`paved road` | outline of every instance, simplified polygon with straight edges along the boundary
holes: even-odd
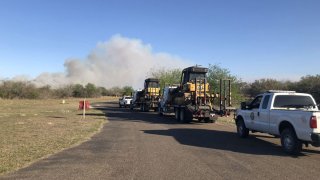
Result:
[[[130,110],[117,108],[115,103],[100,104],[110,122],[106,124],[101,133],[94,136],[91,140],[71,149],[66,150],[18,171],[1,178],[0,179],[123,179],[136,179],[140,180],[161,179],[254,179],[320,179],[320,148],[307,148],[300,156],[294,157],[288,156],[283,153],[279,144],[279,139],[261,134],[255,134],[246,139],[240,139],[235,135],[235,126],[221,123],[209,124],[194,122],[190,124],[179,124],[171,117],[159,117],[153,112],[146,113],[136,112],[130,112]]]

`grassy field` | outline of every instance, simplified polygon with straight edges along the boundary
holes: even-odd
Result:
[[[39,159],[80,143],[88,139],[94,134],[100,130],[102,126],[106,121],[106,118],[101,111],[91,109],[87,111],[88,114],[84,120],[82,117],[82,111],[78,110],[79,99],[66,99],[64,104],[59,100],[54,99],[52,100],[0,100],[0,175],[10,172],[27,165]],[[100,102],[112,100],[112,98],[101,98],[97,99],[87,99],[91,102]]]

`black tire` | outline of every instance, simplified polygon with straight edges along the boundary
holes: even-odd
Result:
[[[146,104],[145,103],[145,107],[144,112],[149,112],[150,110],[150,106]]]
[[[293,154],[294,155],[300,153],[302,149],[302,142],[298,139],[294,130],[290,127],[289,127],[282,130],[281,135],[281,141],[282,147],[285,152],[289,154]]]
[[[185,109],[183,108],[181,108],[179,114],[179,120],[181,123],[185,123]]]
[[[236,127],[237,125],[237,135],[238,133],[239,137],[244,138],[248,137],[249,133],[249,129],[247,128],[246,127],[244,122],[243,119],[239,119],[237,122]]]
[[[178,121],[180,121],[180,108],[175,108],[175,119]]]
[[[158,112],[159,116],[163,116],[163,111],[161,107],[159,106],[158,108]]]
[[[193,115],[191,111],[187,109],[184,109],[184,115],[185,113],[184,118],[186,123],[190,123],[193,119]]]

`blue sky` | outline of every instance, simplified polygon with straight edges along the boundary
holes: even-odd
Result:
[[[247,81],[260,78],[276,78],[280,80],[296,80],[302,76],[319,74],[320,60],[320,1],[314,0],[187,0],[86,0],[0,0],[0,78],[11,78],[17,75],[27,75],[33,78],[44,72],[61,72],[65,70],[63,65],[66,59],[74,57],[79,58],[85,58],[96,46],[98,42],[108,41],[113,35],[120,34],[125,37],[139,39],[144,43],[151,45],[154,53],[163,52],[206,66],[210,64],[218,64],[228,69],[235,75]]]

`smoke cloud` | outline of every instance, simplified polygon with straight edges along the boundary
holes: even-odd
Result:
[[[35,78],[33,81],[37,86],[49,85],[53,87],[60,87],[64,85],[77,83],[82,84],[92,83],[98,86],[102,86],[108,88],[116,86],[132,86],[135,88],[143,87],[143,83],[151,69],[166,68],[183,68],[192,64],[191,63],[180,58],[166,53],[153,53],[151,45],[143,43],[141,40],[127,38],[120,35],[114,35],[109,41],[98,43],[97,45],[87,57],[83,59],[67,59],[64,64],[65,68],[65,73],[44,73]]]

